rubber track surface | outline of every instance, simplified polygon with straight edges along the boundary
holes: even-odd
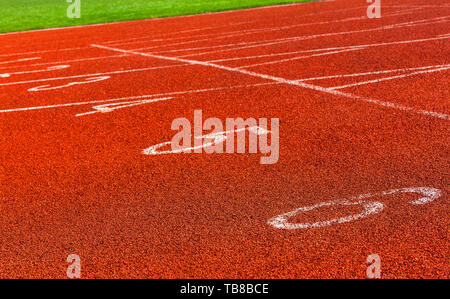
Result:
[[[82,260],[82,278],[366,278],[367,255],[379,254],[383,278],[446,278],[450,277],[449,252],[449,70],[450,57],[449,28],[450,6],[444,1],[426,0],[382,1],[382,18],[370,19],[366,17],[367,2],[360,0],[336,0],[202,15],[0,35],[0,271],[0,278],[66,278],[67,255],[78,254]],[[260,165],[261,154],[180,154],[151,156],[142,154],[143,149],[172,139],[171,122],[181,116],[192,120],[197,109],[202,109],[204,117],[280,118],[280,156],[277,164]],[[347,198],[350,202],[362,194],[373,194],[364,201],[383,203],[384,210],[344,223],[325,222],[362,213],[363,204],[324,206],[288,218],[290,224],[324,222],[324,226],[293,229],[275,228],[268,220],[296,209]],[[381,195],[383,191],[420,187],[434,190],[433,200],[420,205],[410,203],[424,196],[416,192],[393,192]],[[166,99],[100,113],[93,106],[162,98]]]

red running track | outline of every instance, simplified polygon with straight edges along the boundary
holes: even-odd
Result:
[[[82,278],[365,278],[368,254],[380,255],[383,278],[449,278],[449,81],[450,56],[449,31],[450,6],[442,1],[383,1],[381,19],[366,18],[366,1],[344,0],[301,4],[202,15],[0,35],[0,247],[0,277],[65,278],[68,254],[78,254],[82,261]],[[151,156],[142,154],[143,149],[172,139],[171,121],[181,116],[193,120],[194,110],[202,109],[204,117],[280,118],[280,155],[277,164],[260,165],[261,154],[179,154]],[[95,106],[108,104],[127,105],[140,104],[98,114]],[[297,214],[283,219],[275,217],[294,210]]]

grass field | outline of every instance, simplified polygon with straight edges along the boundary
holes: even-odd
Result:
[[[183,15],[222,11],[227,10],[297,2],[303,2],[307,0],[222,0],[218,1],[210,0],[81,0],[81,18],[77,19],[71,19],[67,17],[67,9],[70,4],[63,0],[0,0],[0,33],[8,32],[47,28],[111,22]]]

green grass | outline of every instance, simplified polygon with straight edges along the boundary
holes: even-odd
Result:
[[[269,5],[302,2],[307,0],[81,0],[81,18],[77,19],[69,19],[66,12],[69,5],[65,0],[0,0],[0,32],[8,32],[89,24],[153,18],[195,14],[207,12],[212,12]]]

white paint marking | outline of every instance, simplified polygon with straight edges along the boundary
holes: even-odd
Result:
[[[74,48],[66,48],[50,50],[35,51],[18,53],[2,54],[0,56],[1,57],[15,56],[22,55],[34,54],[47,53],[65,51],[73,51],[89,49],[89,47],[78,47]]]
[[[224,131],[220,132],[207,134],[202,136],[194,136],[194,139],[208,139],[206,140],[212,139],[212,141],[204,143],[198,146],[188,147],[175,150],[159,151],[157,150],[166,146],[171,145],[171,141],[162,143],[155,145],[143,150],[141,154],[148,155],[162,155],[169,154],[190,153],[197,149],[203,148],[207,148],[217,144],[223,143],[228,137],[228,133],[235,133],[244,131],[248,130],[257,135],[266,135],[272,132],[257,126],[251,127]]]
[[[349,34],[362,33],[392,29],[415,26],[426,25],[438,23],[445,22],[447,21],[448,17],[440,17],[438,18],[426,19],[415,21],[382,26],[374,28],[339,32],[318,34],[306,36],[298,36],[294,37],[259,41],[243,43],[236,43],[230,44],[218,45],[207,47],[181,49],[168,51],[158,52],[163,53],[185,51],[190,51],[211,48],[230,47],[232,48],[217,50],[209,51],[178,56],[179,58],[185,57],[196,56],[227,51],[232,51],[251,48],[264,47],[285,43],[308,40],[316,38],[343,35]]]
[[[172,99],[174,99],[172,97],[168,97],[166,98],[160,98],[144,100],[131,101],[127,102],[120,102],[108,104],[104,104],[91,107],[96,111],[93,111],[74,115],[77,117],[94,114],[97,113],[107,113],[112,112],[118,109],[126,108],[145,104],[161,101]]]
[[[329,89],[334,90],[341,89],[351,87],[369,84],[377,83],[385,81],[403,78],[424,74],[432,73],[446,70],[450,69],[450,66],[445,66],[445,67],[429,69],[429,70],[418,71],[407,74],[400,75],[387,77],[371,80],[365,81],[349,84],[338,86],[332,87]]]
[[[60,64],[76,62],[90,61],[97,60],[113,58],[115,58],[126,57],[130,55],[122,54],[121,55],[117,55],[105,56],[86,58],[80,59],[76,59],[61,61],[48,62],[42,63],[38,63],[27,65],[14,66],[14,68],[27,68],[35,66],[49,65],[56,64]],[[10,66],[6,67],[0,67],[0,69],[8,69],[12,67],[13,66]]]
[[[363,48],[357,47],[349,47],[348,49],[333,51],[326,52],[322,53],[309,55],[279,60],[275,61],[271,61],[262,63],[258,63],[244,66],[240,66],[237,68],[241,69],[259,66],[272,64],[286,62],[297,60],[310,58],[314,57],[331,55],[336,54],[353,51],[361,50]]]
[[[71,82],[64,85],[56,86],[45,85],[34,87],[27,90],[30,92],[43,91],[52,90],[70,87],[71,86],[85,84],[93,83],[109,79],[111,77],[109,76],[100,76],[98,77],[94,77],[88,78],[83,81],[75,82]]]
[[[412,40],[408,40],[392,42],[381,43],[371,44],[367,44],[348,46],[341,47],[323,48],[307,50],[296,51],[290,52],[274,53],[261,55],[240,57],[212,60],[207,62],[217,62],[230,61],[251,59],[268,57],[281,56],[294,54],[314,52],[318,52],[336,50],[343,50],[353,48],[357,48],[362,50],[371,47],[394,45],[424,42],[438,40],[446,39],[450,38],[450,34],[444,35],[437,37],[422,39]]]
[[[136,41],[130,42],[104,43],[105,44],[118,46],[119,45],[128,45],[148,42],[155,41],[164,41],[164,44],[136,49],[133,49],[136,51],[153,49],[157,48],[168,47],[186,44],[195,43],[227,38],[253,34],[257,33],[261,33],[285,30],[300,27],[319,25],[325,25],[343,22],[346,22],[362,20],[367,20],[367,17],[363,16],[364,17],[354,17],[341,19],[337,20],[307,23],[303,23],[292,25],[275,27],[255,29],[249,30],[239,30],[226,32],[218,34],[218,33],[198,35],[195,37],[210,37],[212,38],[197,39],[193,39],[193,36],[187,37],[176,38],[170,39],[166,39],[150,40],[143,38]],[[415,8],[407,10],[389,14],[384,15],[383,18],[408,14],[412,13],[420,9],[418,8]],[[168,40],[175,40],[178,39],[189,39],[188,41],[173,43],[167,43]]]
[[[246,70],[224,66],[211,63],[174,57],[169,57],[145,53],[137,52],[130,50],[125,50],[99,45],[92,44],[91,46],[106,49],[113,51],[144,56],[158,58],[164,60],[166,60],[187,63],[188,64],[206,66],[229,71],[248,75],[290,85],[298,86],[334,95],[362,101],[385,107],[393,108],[399,110],[413,112],[419,114],[438,118],[446,120],[450,119],[449,115],[429,111],[416,109],[392,103],[367,98],[322,87],[293,80],[290,80],[278,77],[262,74]]]
[[[295,80],[299,82],[308,81],[310,81],[327,79],[342,78],[351,77],[355,77],[371,75],[382,74],[398,72],[403,72],[421,70],[432,69],[436,69],[444,67],[450,67],[450,64],[447,64],[443,65],[436,65],[419,67],[407,68],[396,69],[388,70],[376,71],[360,73],[347,74],[335,75],[325,76],[315,77],[305,78],[297,80]]]
[[[167,41],[174,40],[187,39],[191,39],[195,37],[217,36],[217,33],[208,34],[204,34],[192,36],[176,37],[170,38],[166,37],[174,34],[178,35],[182,33],[202,31],[206,30],[223,28],[245,24],[254,23],[257,21],[251,21],[247,22],[242,22],[229,24],[225,25],[205,27],[187,30],[178,31],[178,32],[156,36],[161,38],[155,39],[155,36],[147,37],[130,38],[128,39],[118,40],[103,42],[103,44],[114,45],[123,45],[123,44],[127,45],[136,43],[147,42],[163,42],[167,43]],[[227,33],[240,32],[238,31],[232,31]]]
[[[211,92],[216,91],[232,89],[243,88],[255,87],[262,86],[280,84],[275,82],[271,82],[269,83],[262,83],[258,84],[242,85],[222,87],[205,89],[172,92],[166,93],[147,95],[126,97],[113,99],[93,101],[83,102],[79,102],[63,104],[58,104],[43,106],[29,107],[0,110],[0,113],[20,112],[37,110],[50,109],[61,108],[75,106],[94,104],[100,103],[113,102],[136,99],[141,99],[155,97],[163,97],[175,95],[179,95],[195,93]]]
[[[295,229],[306,229],[322,227],[349,222],[364,218],[379,213],[384,209],[384,205],[378,201],[370,202],[363,200],[377,196],[381,196],[381,197],[398,193],[415,193],[424,196],[409,203],[415,205],[422,205],[433,201],[442,196],[442,192],[438,189],[425,187],[416,187],[412,188],[394,189],[382,192],[365,194],[353,197],[348,200],[345,199],[319,203],[314,205],[299,208],[287,213],[285,213],[270,219],[267,223],[271,226],[280,229],[294,230]],[[337,218],[330,220],[312,223],[290,223],[288,219],[297,215],[323,207],[344,206],[349,206],[351,205],[361,205],[364,209],[361,213],[345,217]]]
[[[119,46],[120,45],[127,45],[136,42],[136,43],[145,42],[157,42],[161,41],[166,42],[171,40],[190,39],[209,36],[218,36],[218,33],[194,35],[179,37],[169,38],[170,35],[178,35],[182,33],[209,30],[243,24],[258,23],[259,19],[255,21],[235,23],[222,26],[212,27],[206,27],[175,32],[157,36],[158,37],[166,37],[164,38],[157,38],[156,40],[154,35],[150,37],[144,37],[132,38],[102,42],[103,44]],[[353,17],[331,21],[308,23],[304,23],[280,27],[264,28],[257,29],[245,31],[252,34],[254,30],[262,32],[266,31],[283,30],[303,26],[326,24],[359,20],[368,20],[365,16],[361,17]],[[366,9],[366,6],[349,8],[328,10],[320,10],[320,12],[312,13],[303,15],[299,15],[280,18],[278,20],[288,19],[290,20],[294,17],[300,18],[302,19],[307,16],[315,16],[329,13],[344,12],[348,12],[354,10],[359,10]],[[421,7],[411,8],[413,7],[406,7],[410,9],[391,12],[384,15],[383,18],[391,16],[397,16],[411,13],[411,12],[424,9]],[[242,33],[243,30],[237,31],[229,31],[220,34]],[[384,8],[398,7],[396,6],[389,6],[385,5]],[[324,1],[328,3],[332,1]]]
[[[16,72],[4,73],[0,74],[0,77],[6,78],[11,76],[12,75],[30,74],[33,73],[47,72],[52,71],[65,69],[70,67],[70,65],[59,65],[57,66],[53,66],[45,68],[47,69],[28,71]],[[2,85],[1,83],[0,85]]]
[[[21,62],[35,60],[41,59],[41,57],[33,57],[31,58],[24,58],[10,61],[0,62],[0,64],[8,64],[12,63]]]
[[[48,78],[32,80],[24,81],[20,81],[4,83],[1,83],[0,86],[5,86],[23,84],[34,83],[38,82],[53,81],[69,79],[80,78],[93,77],[118,74],[123,74],[137,72],[141,72],[158,69],[163,69],[184,66],[188,65],[189,64],[184,64],[182,65],[174,65],[155,67],[136,69],[124,70],[101,73],[89,74],[60,77]]]
[[[221,28],[244,24],[258,23],[260,20],[253,20],[251,21],[242,22],[236,23],[228,24],[221,26],[209,27],[205,27],[186,30],[174,32],[156,36],[157,37],[164,37],[162,38],[153,39],[156,37],[153,35],[151,36],[152,40],[149,41],[162,41],[166,42],[169,40],[184,39],[186,38],[191,39],[196,37],[207,36],[206,34],[181,37],[167,38],[167,36],[174,35],[178,35],[182,33],[201,31]],[[300,15],[297,17],[315,16],[330,13],[330,12],[334,13],[343,11],[358,10],[362,8],[366,8],[366,6],[359,7],[349,8],[344,9],[320,10],[320,12],[312,13],[304,15]],[[140,37],[136,38],[132,38],[102,42],[104,44],[108,44],[112,45],[115,44],[119,45],[123,42],[130,41],[149,39],[149,37]],[[266,8],[271,8],[274,6],[264,6],[266,7],[234,10],[221,12],[209,13],[207,14],[233,13],[248,10]],[[332,2],[336,0],[326,0],[324,1],[315,1],[318,2]],[[290,5],[297,5],[303,3],[295,3]],[[287,4],[283,4],[282,6],[290,6]],[[199,14],[197,16],[201,16],[205,14]],[[178,16],[181,17],[190,17],[188,16]],[[218,35],[215,33],[211,35]],[[390,7],[389,5],[384,7]],[[170,17],[173,18],[178,18],[176,17]]]

